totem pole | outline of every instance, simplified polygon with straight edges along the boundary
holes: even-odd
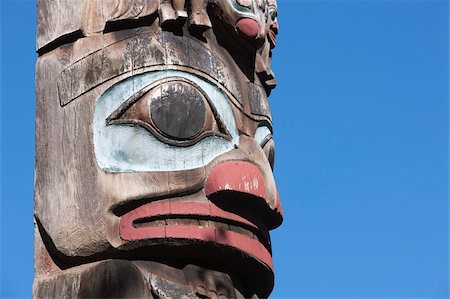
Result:
[[[33,288],[33,298],[261,298],[269,296],[275,282],[269,231],[281,225],[283,215],[272,172],[274,161],[274,146],[268,96],[276,83],[270,67],[271,56],[278,30],[276,1],[271,0],[38,0],[36,91],[35,240],[35,277]]]

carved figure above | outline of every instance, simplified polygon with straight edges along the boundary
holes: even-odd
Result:
[[[83,37],[101,35],[105,32],[115,31],[121,28],[146,26],[150,25],[158,18],[163,30],[181,30],[187,19],[188,26],[193,34],[203,40],[202,34],[209,29],[215,30],[220,44],[237,55],[241,55],[243,50],[251,56],[244,60],[256,65],[257,73],[261,78],[262,83],[268,93],[276,86],[273,73],[270,68],[271,56],[271,50],[276,46],[276,36],[278,31],[276,0],[194,0],[190,1],[182,0],[81,0],[74,2],[70,0],[62,0],[58,2],[40,0],[38,7],[38,23],[37,46],[38,53],[45,53],[66,42],[71,42]]]
[[[38,5],[38,23],[37,44],[39,56],[36,68],[37,95],[36,128],[35,226],[35,277],[33,292],[34,298],[47,297],[219,298],[260,298],[269,296],[274,284],[274,269],[269,231],[279,226],[283,218],[280,200],[273,176],[275,149],[268,95],[276,84],[270,67],[271,51],[275,46],[278,29],[276,1],[270,0],[119,0],[51,1],[39,0]]]

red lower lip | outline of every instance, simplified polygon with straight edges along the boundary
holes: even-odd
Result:
[[[221,210],[213,204],[207,203],[183,202],[154,202],[139,207],[122,216],[119,229],[120,235],[122,239],[129,241],[148,239],[172,238],[177,239],[192,239],[215,243],[234,248],[249,254],[265,264],[273,271],[273,264],[270,252],[257,240],[233,231],[223,230],[216,228],[191,225],[173,225],[142,227],[137,227],[133,224],[136,220],[154,217],[158,217],[162,218],[172,216],[200,216],[233,221],[257,229],[256,225],[238,215]]]

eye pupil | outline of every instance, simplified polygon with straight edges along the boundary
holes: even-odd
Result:
[[[192,139],[202,132],[205,122],[206,117],[205,100],[202,94],[195,87],[183,82],[170,82],[161,85],[161,96],[153,100],[150,107],[152,120],[156,126],[161,132],[169,137],[180,140]]]
[[[273,20],[274,22],[277,17],[277,12],[276,11],[272,11],[270,15],[271,15],[272,22]]]
[[[128,99],[106,119],[107,125],[114,125],[133,126],[145,130],[160,141],[171,146],[187,147],[195,144],[201,140],[210,136],[214,136],[230,140],[230,134],[224,125],[222,119],[216,113],[215,107],[211,106],[211,100],[200,86],[193,82],[179,77],[170,77],[161,80],[141,90]]]

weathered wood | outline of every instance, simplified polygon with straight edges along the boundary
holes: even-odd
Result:
[[[270,63],[278,29],[276,4],[274,0],[108,0],[50,1],[38,0],[38,15],[36,85],[35,244],[35,279],[32,297],[150,297],[223,298],[268,297],[273,286],[273,269],[269,231],[281,225],[283,215],[272,171],[274,160],[274,145],[268,96],[275,83]]]

